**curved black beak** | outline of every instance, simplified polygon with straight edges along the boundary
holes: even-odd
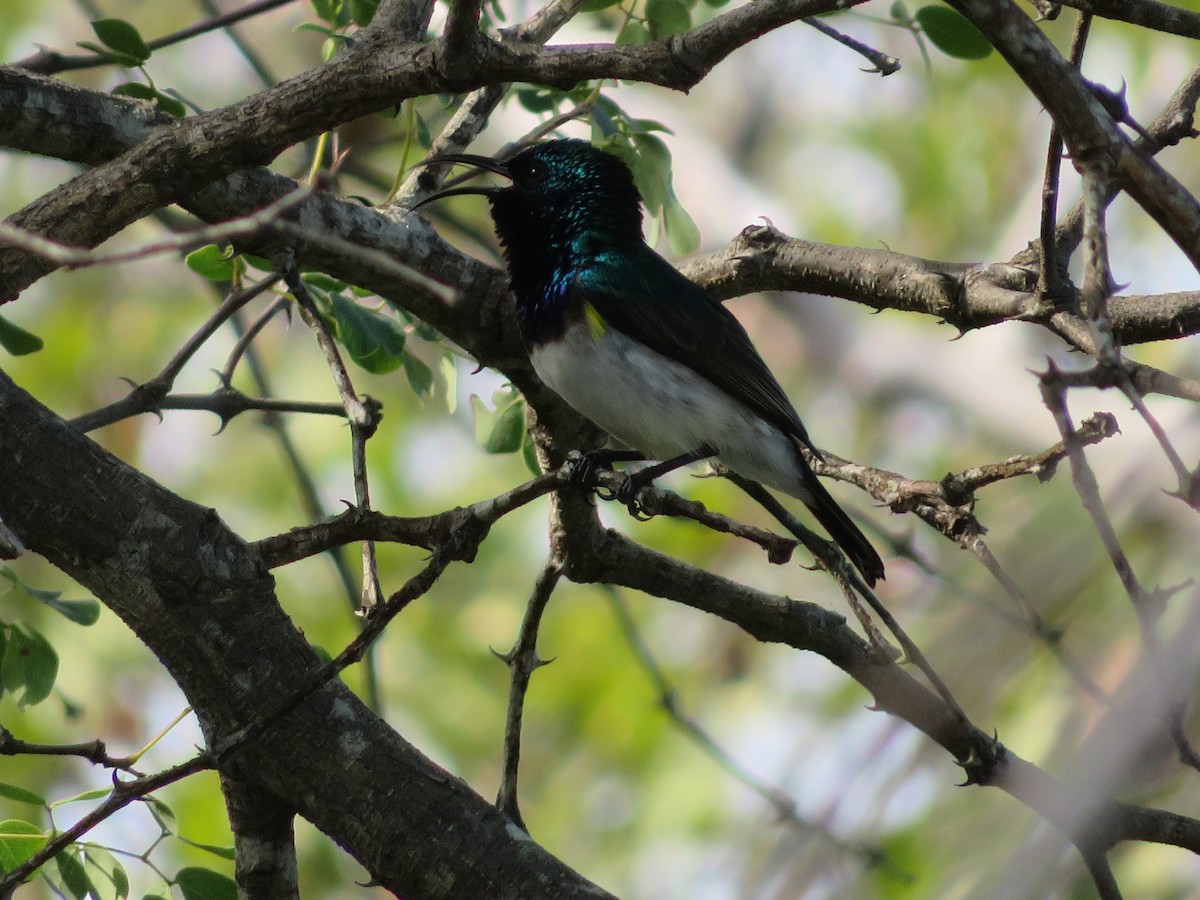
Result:
[[[491,158],[473,154],[448,153],[432,157],[415,164],[417,166],[425,166],[443,163],[463,163],[510,179],[512,175],[504,164]],[[410,208],[414,211],[433,201],[456,195],[479,195],[490,197],[506,189],[505,188],[490,186],[464,186],[444,189],[430,195]]]

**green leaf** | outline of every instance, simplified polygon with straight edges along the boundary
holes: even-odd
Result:
[[[230,281],[245,268],[245,263],[233,252],[232,248],[222,248],[214,244],[209,244],[189,253],[185,258],[187,266],[201,276],[215,282]]]
[[[144,799],[147,808],[158,823],[164,830],[170,833],[174,833],[176,818],[172,808],[160,799],[148,794]]]
[[[582,12],[598,12],[616,5],[623,0],[586,0],[581,9]]]
[[[137,65],[145,63],[150,57],[151,51],[135,27],[126,21],[115,18],[105,18],[91,22],[91,27],[102,43],[112,51],[135,59]]]
[[[11,627],[0,669],[0,681],[7,690],[14,692],[23,687],[25,692],[17,699],[18,706],[22,708],[42,702],[50,695],[57,675],[59,660],[56,652],[40,633],[20,622]]]
[[[0,797],[4,797],[13,801],[38,806],[45,806],[46,802],[41,796],[24,788],[11,784],[0,782]]]
[[[180,119],[185,117],[187,113],[187,106],[178,98],[156,90],[155,95],[155,101],[160,109],[175,118]]]
[[[354,23],[360,27],[365,27],[371,23],[378,9],[380,0],[349,0],[348,7]]]
[[[637,152],[633,162],[633,170],[636,183],[645,203],[647,211],[652,215],[656,215],[669,200],[671,188],[671,156],[666,144],[659,138],[649,133],[633,134],[632,141]]]
[[[406,336],[400,323],[393,317],[365,307],[337,293],[330,295],[330,315],[337,336],[353,360],[363,368],[374,374],[385,374],[394,370],[405,362],[404,351]]]
[[[30,823],[20,820],[10,819],[0,823],[0,872],[9,872],[39,851],[49,841],[49,835],[40,828]]]
[[[637,45],[650,43],[653,39],[650,31],[644,22],[632,18],[623,26],[616,39],[616,44]]]
[[[302,281],[308,285],[331,293],[343,291],[349,288],[347,284],[324,273],[320,272],[304,272],[301,277]]]
[[[110,91],[111,95],[132,97],[138,99],[151,101],[155,101],[157,97],[157,91],[148,85],[137,82],[128,82],[118,86]]]
[[[39,337],[19,327],[0,315],[0,346],[13,356],[25,355],[40,351],[44,346],[44,341]]]
[[[673,254],[681,257],[693,253],[699,245],[700,233],[696,223],[679,202],[672,191],[668,202],[664,208],[664,223],[670,248]]]
[[[453,354],[446,353],[440,360],[438,366],[443,381],[446,387],[446,398],[447,412],[452,415],[457,410],[457,398],[458,370]]]
[[[90,880],[93,886],[93,896],[98,900],[124,900],[128,895],[130,886],[128,877],[122,865],[108,850],[95,845],[88,845],[84,852],[85,865],[91,870]]]
[[[53,801],[50,806],[54,808],[75,802],[89,801],[106,797],[112,793],[112,788],[98,788],[88,790],[71,796]]]
[[[48,881],[64,895],[79,900],[83,900],[93,891],[93,887],[79,858],[78,850],[73,846],[65,849],[56,855],[50,864],[42,870]]]
[[[215,871],[200,867],[187,867],[177,872],[175,882],[180,889],[185,900],[237,900],[237,890],[236,883],[228,877]]]
[[[958,59],[982,59],[991,54],[993,48],[981,32],[969,21],[959,13],[947,7],[939,6],[926,6],[916,11],[915,19],[931,42],[947,55]]]
[[[311,0],[311,4],[318,18],[328,22],[335,22],[337,9],[339,3],[335,0]]]
[[[912,21],[907,8],[903,0],[894,0],[889,9],[889,16],[895,22],[902,25],[907,25]]]
[[[651,34],[655,40],[661,40],[691,29],[691,19],[689,9],[679,0],[648,0],[645,9],[645,14]]]
[[[523,437],[521,451],[523,460],[531,473],[535,476],[542,474],[541,466],[537,456],[535,443],[531,435],[525,430]]]
[[[71,621],[86,627],[94,624],[98,621],[101,607],[98,601],[91,599],[70,599],[65,600],[55,599],[42,601]]]
[[[217,846],[195,842],[181,836],[177,836],[178,840],[190,846],[209,852],[222,858],[231,861],[235,860],[235,849],[232,847]]]
[[[303,23],[295,27],[294,31],[297,32],[309,31],[321,34],[326,37],[332,36],[334,32],[331,28],[313,23]]]
[[[85,626],[90,626],[98,620],[100,608],[99,603],[93,599],[71,600],[61,600],[62,592],[36,588],[23,583],[14,570],[8,566],[0,566],[0,577],[7,579],[26,592],[29,596],[50,607],[72,621]]]
[[[415,394],[421,397],[426,396],[431,391],[433,384],[433,372],[423,361],[409,353],[403,355],[404,370],[410,385]]]
[[[414,110],[414,123],[416,127],[416,139],[418,144],[424,149],[429,149],[432,145],[432,136],[430,130],[426,121],[419,111]]]
[[[518,393],[512,389],[499,391],[493,396],[493,408],[489,408],[478,396],[472,395],[470,400],[475,419],[475,433],[477,441],[487,454],[509,454],[520,449],[524,433],[524,405]]]
[[[185,104],[178,99],[140,82],[128,82],[113,89],[110,93],[117,96],[126,96],[153,102],[163,111],[176,118],[183,118],[187,112]]]
[[[630,125],[638,132],[648,132],[657,131],[669,134],[674,135],[674,131],[666,125],[655,120],[647,119],[634,119],[630,121]]]
[[[514,89],[514,93],[522,107],[532,113],[539,114],[551,111],[555,109],[561,96],[561,92],[546,88],[531,86],[522,86]]]
[[[141,61],[136,57],[114,51],[89,41],[78,41],[75,45],[92,52],[112,63],[127,68],[135,68],[141,65]]]

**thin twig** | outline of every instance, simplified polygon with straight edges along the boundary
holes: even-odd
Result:
[[[1067,447],[1076,492],[1097,531],[1113,565],[1134,606],[1141,628],[1143,639],[1148,646],[1154,642],[1153,624],[1161,610],[1159,604],[1151,603],[1151,597],[1141,586],[1105,509],[1096,478],[1076,437],[1076,432],[1067,407],[1065,382],[1060,378],[1060,371],[1053,361],[1049,359],[1047,371],[1040,376],[1043,401],[1053,417]]]
[[[228,385],[232,384],[235,370],[254,340],[273,317],[281,312],[290,312],[292,304],[284,297],[276,297],[259,315],[251,324],[242,331],[234,347],[230,352],[220,376],[223,384]]]
[[[360,398],[354,388],[347,369],[334,340],[301,278],[297,269],[292,265],[286,265],[284,271],[285,280],[297,301],[302,317],[316,335],[342,402],[351,431],[352,469],[356,506],[364,511],[371,508],[366,456],[366,443],[375,432],[379,421],[379,407],[368,398]],[[361,610],[367,614],[378,604],[381,591],[373,541],[364,541],[362,545],[363,576]]]
[[[267,568],[274,568],[301,560],[353,541],[364,540],[400,543],[435,551],[440,548],[459,559],[470,561],[493,524],[506,515],[568,483],[571,473],[565,468],[543,474],[495,497],[433,515],[415,518],[388,516],[375,511],[352,508],[334,519],[313,525],[295,528],[285,533],[262,539],[252,545]]]
[[[805,836],[817,835],[840,850],[860,856],[872,867],[886,861],[886,854],[880,847],[843,840],[825,826],[804,817],[800,812],[797,800],[785,791],[761,778],[739,763],[714,739],[695,717],[685,711],[679,699],[679,693],[671,683],[641,634],[625,600],[612,584],[604,584],[603,588],[624,637],[653,684],[661,707],[670,720],[725,771],[768,803],[779,819]]]
[[[920,649],[873,592],[867,587],[836,544],[819,536],[803,525],[771,494],[761,485],[732,471],[724,471],[724,475],[761,505],[803,543],[817,560],[820,566],[832,575],[856,613],[860,611],[855,593],[862,596],[875,614],[881,619],[900,645],[906,658],[924,674],[934,689],[962,723],[970,723],[968,718],[952,693]],[[885,655],[890,656],[886,645],[877,640],[878,633],[868,619],[860,615],[860,619],[877,649]]]
[[[163,238],[127,250],[103,251],[67,245],[41,236],[4,222],[0,222],[0,245],[11,245],[43,257],[58,265],[70,268],[80,268],[129,262],[168,252],[179,252],[211,244],[222,244],[238,238],[253,235],[273,223],[281,214],[307,199],[312,192],[305,184],[299,186],[256,212],[234,220],[202,227]]]
[[[1057,210],[1063,149],[1063,139],[1057,125],[1052,118],[1051,123],[1042,192],[1042,207],[1040,221],[1040,259],[1037,294],[1044,301],[1058,301],[1066,288],[1057,258],[1056,236]],[[1076,71],[1080,68],[1083,53],[1090,30],[1092,17],[1085,13],[1078,18],[1072,37],[1069,59]]]
[[[248,44],[232,26],[248,16],[243,15],[237,18],[227,18],[220,23],[229,40],[241,54],[266,88],[278,83],[279,79],[269,68],[261,55],[252,48]],[[223,18],[217,5],[213,0],[198,0],[199,6],[216,21]],[[276,5],[282,5],[289,0],[265,0]]]
[[[670,490],[651,484],[642,489],[637,498],[639,508],[648,517],[663,515],[692,520],[712,530],[748,540],[762,548],[772,564],[781,565],[790,561],[797,541],[708,510],[700,501],[688,500]],[[584,488],[601,487],[614,492],[620,489],[629,477],[627,473],[608,470],[597,467],[589,473],[590,479]]]
[[[154,50],[184,42],[194,37],[220,29],[287,4],[294,0],[257,0],[237,10],[218,15],[167,35],[147,41],[147,48]],[[111,59],[97,54],[92,54],[68,56],[53,50],[43,48],[37,54],[15,63],[16,67],[42,74],[51,75],[66,71],[89,68],[111,64]]]
[[[6,728],[0,725],[0,756],[32,755],[53,756],[72,756],[82,758],[94,764],[113,769],[139,774],[133,767],[134,760],[129,757],[114,757],[108,754],[105,743],[98,739],[92,741],[72,744],[51,744],[28,742],[17,738]]]
[[[326,512],[315,480],[290,434],[285,416],[267,409],[261,419],[262,423],[275,437],[285,458],[298,491],[300,502],[310,522],[318,522],[325,518]],[[275,396],[264,364],[255,345],[248,337],[255,326],[245,327],[238,312],[230,321],[234,331],[239,334],[239,340],[226,367],[230,374],[224,379],[226,384],[232,383],[232,369],[237,363],[236,357],[238,348],[244,348],[244,359],[251,378],[260,397],[266,399]],[[343,546],[328,547],[327,553],[341,588],[351,608],[356,611],[361,606],[361,594]],[[370,708],[377,712],[381,711],[377,666],[373,653],[368,653],[364,663],[364,694]],[[290,304],[285,297],[279,297],[276,302],[287,303],[290,311]]]
[[[1189,470],[1164,429],[1146,405],[1140,392],[1136,388],[1123,367],[1119,371],[1119,387],[1134,408],[1138,412],[1163,451],[1177,478],[1177,488],[1173,495],[1181,499],[1194,509],[1200,509],[1200,482],[1194,473]]]
[[[813,17],[801,20],[806,24],[812,27],[862,56],[875,67],[868,71],[872,74],[877,73],[882,76],[887,76],[900,70],[901,64],[899,59],[877,50],[828,26],[824,21],[818,18]]]
[[[103,802],[69,828],[57,834],[33,855],[0,877],[0,897],[8,897],[16,887],[40,867],[93,828],[133,801],[140,799],[157,790],[197,773],[214,767],[215,757],[207,750],[186,762],[155,774],[128,781],[113,780],[113,790]]]
[[[125,398],[72,420],[77,427],[86,432],[144,412],[155,412],[163,408],[169,392],[181,370],[207,340],[244,305],[270,288],[278,281],[280,276],[272,274],[247,288],[231,293],[202,326],[194,333],[156,376],[135,387]]]
[[[536,648],[541,620],[547,605],[561,577],[562,567],[557,560],[552,559],[547,561],[533,588],[517,638],[512,648],[505,653],[493,652],[509,666],[510,684],[504,732],[502,777],[495,806],[521,828],[528,830],[520,813],[518,795],[518,782],[524,703],[530,680],[534,671],[550,662],[539,657]]]

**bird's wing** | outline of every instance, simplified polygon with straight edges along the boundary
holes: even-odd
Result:
[[[605,324],[675,361],[687,366],[769,421],[812,448],[811,442],[792,404],[753,345],[743,326],[721,303],[685,277],[649,247],[625,248],[619,253],[601,254],[579,272],[571,289],[578,301],[590,306]]]

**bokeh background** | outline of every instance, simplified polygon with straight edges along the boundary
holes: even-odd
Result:
[[[1090,896],[1089,880],[1061,836],[998,790],[954,787],[961,775],[946,754],[904,724],[867,709],[868,695],[822,659],[759,643],[723,622],[651,598],[565,584],[550,603],[538,649],[555,662],[534,675],[525,721],[521,806],[534,838],[588,876],[624,897],[686,898]],[[762,217],[794,236],[956,261],[1006,260],[1035,238],[1049,119],[998,57],[969,62],[922,50],[881,1],[829,22],[903,62],[902,71],[881,79],[859,57],[801,23],[771,34],[733,55],[687,96],[627,83],[604,88],[629,114],[666,123],[677,197],[699,226],[701,250],[716,249]],[[971,717],[1025,757],[1063,777],[1077,770],[1114,713],[1083,689],[1078,673],[1119,698],[1142,656],[1134,614],[1062,466],[1047,484],[1027,478],[983,490],[977,510],[993,552],[1063,638],[1057,648],[1042,640],[979,563],[912,519],[896,517],[843,486],[833,490],[872,530],[911,536],[916,559],[890,559],[881,595],[944,676]],[[814,296],[767,295],[731,301],[823,448],[921,479],[1045,448],[1059,440],[1032,371],[1083,364],[1039,328],[1012,323],[965,335],[929,319]],[[545,500],[504,519],[471,566],[458,566],[389,628],[373,656],[380,712],[414,744],[487,797],[498,787],[508,672],[492,652],[509,648],[547,549]],[[154,374],[212,311],[218,294],[171,254],[124,265],[53,273],[3,313],[47,342],[43,352],[1,361],[20,385],[66,417],[98,408]],[[353,373],[359,390],[382,400],[386,418],[369,448],[375,506],[398,515],[423,515],[505,491],[530,475],[519,454],[485,455],[474,435],[471,395],[490,401],[503,379],[414,336],[409,347],[438,374],[432,392],[418,396],[402,374]],[[84,629],[12,590],[0,594],[0,621],[27,623],[46,634],[62,658],[56,696],[29,710],[0,698],[0,723],[28,741],[105,740],[114,754],[141,748],[183,711],[186,702],[154,658],[111,613]],[[207,413],[173,412],[121,422],[93,436],[180,494],[212,508],[247,540],[274,534],[307,520],[275,434],[249,413],[225,427]],[[1088,451],[1121,538],[1145,584],[1176,585],[1196,575],[1196,517],[1165,493],[1174,476],[1143,424],[1116,394],[1072,393],[1076,421],[1099,409],[1116,413],[1123,434]],[[71,52],[99,15],[122,17],[153,38],[207,17],[206,3],[121,0],[91,3],[0,1],[0,58],[15,62],[45,45]],[[1133,116],[1151,120],[1198,59],[1194,42],[1098,22],[1083,66],[1087,76],[1114,89],[1124,83]],[[631,522],[619,508],[601,510],[606,522],[672,554],[768,590],[844,609],[833,585],[796,564],[772,568],[757,551],[683,521]],[[217,33],[155,52],[147,67],[154,80],[207,110],[247,96],[263,84],[227,34]],[[1197,274],[1133,204],[1118,199],[1109,216],[1114,276],[1134,294],[1197,289]],[[280,601],[313,642],[335,654],[359,628],[351,603],[327,557],[278,570]],[[404,114],[356,121],[338,135],[352,162],[334,189],[380,203],[400,161],[408,121]],[[337,400],[325,366],[308,330],[276,320],[256,342],[279,397]],[[298,1],[234,29],[278,80],[318,65],[324,37],[298,27],[317,18]],[[293,416],[286,423],[331,513],[352,497],[347,430],[337,418]],[[1130,897],[1194,897],[1200,865],[1182,850],[1141,845],[1114,852],[1118,877]],[[365,873],[322,835],[298,823],[303,897],[363,897]],[[230,835],[215,776],[203,774],[162,792],[185,838],[227,847]],[[1122,798],[1200,815],[1197,775],[1178,768],[1167,746],[1140,766],[1143,776],[1112,788]],[[2,758],[0,779],[58,799],[108,784],[108,774],[71,760]],[[0,214],[7,215],[73,175],[70,164],[0,152]],[[127,866],[139,892],[188,863],[233,872],[229,861],[170,837]],[[479,258],[497,259],[484,204],[466,199],[449,204],[442,231]],[[663,711],[655,681],[622,622],[623,610],[690,715],[725,756],[723,762]],[[155,842],[159,826],[136,804],[89,835],[99,845],[140,854]],[[668,483],[712,507],[767,524],[729,485],[680,473]],[[1192,405],[1155,397],[1149,402],[1186,460],[1196,460],[1200,431]],[[236,338],[223,331],[187,367],[175,390],[209,392]],[[1195,339],[1130,348],[1130,356],[1188,377],[1200,376]],[[538,117],[509,100],[474,149],[487,153],[533,128]],[[188,716],[147,752],[145,771],[184,760],[201,737]],[[28,554],[12,566],[26,584],[83,595],[61,575]],[[612,40],[613,9],[578,17],[557,41]],[[420,561],[414,550],[381,547],[383,586],[396,588]],[[108,66],[61,76],[101,91],[140,77]],[[1185,144],[1161,159],[1195,190],[1197,150]],[[163,234],[160,220],[134,224],[106,246],[135,247]],[[1161,625],[1167,639],[1188,622],[1192,588],[1173,601]],[[445,121],[454,98],[424,98],[416,108],[430,131]],[[286,175],[305,177],[312,146],[294,148],[273,164]],[[0,797],[0,816],[46,820],[44,812]],[[795,818],[781,817],[754,784],[794,803]],[[66,826],[89,807],[86,801],[55,808],[54,823]],[[496,7],[513,24],[537,6],[503,1]],[[1072,13],[1043,27],[1065,47]],[[1066,202],[1079,194],[1070,165],[1063,170]],[[362,666],[345,674],[352,687],[368,690]],[[18,896],[50,896],[36,882]]]

